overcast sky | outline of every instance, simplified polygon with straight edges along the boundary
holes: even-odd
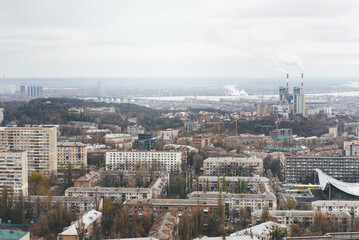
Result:
[[[306,76],[359,76],[359,1],[301,0],[235,0],[231,1],[217,0],[140,0],[30,0],[0,0],[0,71],[5,72],[7,77],[270,77],[283,75],[280,69],[288,71],[293,75],[299,75],[302,67]]]

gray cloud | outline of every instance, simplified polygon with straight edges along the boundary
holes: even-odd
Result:
[[[233,0],[229,1],[201,0],[194,1],[154,0],[149,1],[131,0],[56,0],[52,1],[40,0],[2,0],[0,8],[0,67],[10,77],[84,77],[91,76],[118,77],[163,77],[167,76],[180,77],[214,77],[271,76],[279,75],[277,68],[282,66],[277,56],[288,56],[292,59],[299,57],[305,66],[306,75],[357,75],[359,70],[356,59],[359,53],[358,2],[354,0],[349,1],[275,0]],[[332,64],[330,70],[326,67],[328,63]]]

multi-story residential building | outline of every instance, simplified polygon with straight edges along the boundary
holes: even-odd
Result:
[[[211,138],[209,137],[199,136],[195,136],[197,137],[193,137],[190,145],[194,147],[199,149],[204,148],[210,146],[211,142]]]
[[[91,197],[98,196],[110,199],[110,200],[114,201],[116,200],[122,202],[133,199],[140,199],[147,200],[152,198],[152,192],[150,188],[127,188],[107,187],[71,187],[65,190],[65,196],[80,197]]]
[[[96,184],[100,179],[100,173],[99,173],[95,171],[92,171],[82,176],[74,181],[74,187],[92,187],[96,185]]]
[[[285,181],[288,183],[315,183],[315,169],[317,168],[321,170],[330,176],[342,181],[349,182],[359,182],[359,157],[338,157],[316,156],[286,156],[285,175]]]
[[[178,172],[181,171],[182,156],[182,152],[172,151],[118,151],[114,152],[106,152],[106,170],[123,170],[132,171],[137,168],[142,167],[148,169],[152,168],[155,170],[162,170]]]
[[[277,210],[277,200],[275,195],[271,193],[253,194],[236,194],[213,192],[206,192],[208,193],[200,192],[193,192],[187,195],[189,199],[198,200],[216,200],[221,199],[225,207],[226,214],[229,218],[232,212],[238,211],[242,209],[250,209],[252,212],[256,210],[261,210],[266,207],[270,210]]]
[[[57,143],[57,167],[60,168],[66,168],[70,167],[76,169],[78,169],[86,167],[87,163],[87,149],[85,145],[83,143],[79,142],[61,142]]]
[[[255,192],[257,193],[266,191],[265,187],[269,184],[269,179],[265,177],[245,177],[229,176],[225,176],[225,181],[228,188],[231,192],[234,192],[234,189],[238,186],[238,182],[240,181],[244,181],[246,183],[247,189],[256,188],[259,190]],[[223,176],[199,176],[198,179],[198,185],[199,189],[198,190],[204,191],[204,190],[208,191],[212,191],[213,190],[218,189],[218,183],[223,186]],[[261,187],[263,184],[263,189],[261,192]],[[197,182],[197,179],[193,180]]]
[[[350,214],[353,220],[353,223],[358,223],[359,221],[359,201],[347,201],[339,200],[341,201],[333,200],[322,200],[318,201],[312,202],[312,209],[313,211],[320,212],[324,214],[329,214],[329,215],[333,213],[344,212]]]
[[[314,219],[317,214],[319,214],[315,211],[309,210],[304,211],[302,210],[269,210],[270,217],[274,218],[275,222],[289,226],[293,224],[298,224],[304,227],[307,227],[314,223]],[[328,218],[332,224],[337,224],[341,227],[341,231],[347,231],[351,226],[351,217],[349,213],[343,212],[336,212],[338,213],[333,213],[329,215],[324,215],[324,217]],[[261,222],[262,210],[257,210],[252,213],[252,224],[255,225]]]
[[[204,175],[212,175],[216,176],[216,175],[237,176],[261,176],[263,173],[263,160],[255,157],[243,158],[219,157],[215,158],[211,157],[204,160],[203,165],[203,171]]]
[[[0,195],[1,195],[5,186],[6,186],[10,194],[28,196],[28,176],[27,155],[27,151],[6,151],[4,152],[0,152]]]
[[[54,206],[57,204],[61,204],[69,211],[76,214],[77,216],[82,215],[86,212],[95,209],[101,210],[103,206],[103,199],[99,196],[88,197],[84,197],[78,198],[80,197],[66,196],[53,196],[52,195],[50,199],[48,196],[31,195],[22,199],[18,198],[14,198],[15,202],[19,200],[25,203],[30,203],[33,212],[38,212],[41,214],[46,212],[48,208],[48,204],[50,203]]]
[[[42,173],[46,176],[50,176],[52,174],[57,174],[57,126],[49,125],[27,125],[24,127],[10,126],[0,129],[4,133],[0,134],[4,139],[1,140],[1,142],[6,142],[10,150],[22,150],[27,151],[28,167],[28,173],[30,176],[32,172],[35,171]]]
[[[180,216],[186,214],[190,214],[195,211],[201,211],[204,215],[208,215],[210,213],[214,213],[218,206],[218,200],[203,200],[181,199],[153,199],[145,201],[138,199],[132,199],[124,202],[123,206],[127,209],[130,215],[144,215],[158,217],[156,216],[162,215],[168,212]]]
[[[78,240],[79,238],[79,230],[83,231],[84,237],[84,239],[91,239],[94,232],[95,226],[96,224],[99,228],[101,223],[102,213],[100,212],[95,210],[91,210],[85,214],[78,220],[61,233],[59,233],[57,239],[60,240]],[[82,225],[82,229],[78,226],[81,224]]]

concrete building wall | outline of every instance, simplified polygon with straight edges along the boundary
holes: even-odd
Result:
[[[44,126],[40,125],[36,126],[28,126],[30,125],[24,127],[10,126],[2,129],[3,133],[4,134],[0,134],[4,139],[1,140],[7,142],[10,150],[20,150],[27,151],[28,165],[28,174],[31,175],[32,171],[36,171],[42,173],[46,176],[50,176],[52,173],[57,174],[57,126]]]
[[[15,152],[9,151],[4,152],[0,152],[0,195],[5,186],[8,187],[8,190],[15,195],[19,195],[28,196],[28,180],[27,151],[19,151]]]

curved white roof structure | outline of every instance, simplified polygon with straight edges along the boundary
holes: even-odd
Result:
[[[338,189],[348,194],[359,197],[359,183],[350,183],[341,181],[334,178],[328,175],[319,169],[315,169],[315,170],[318,174],[319,179],[319,183],[321,187],[322,190],[325,190],[329,185],[330,184],[337,188]]]

